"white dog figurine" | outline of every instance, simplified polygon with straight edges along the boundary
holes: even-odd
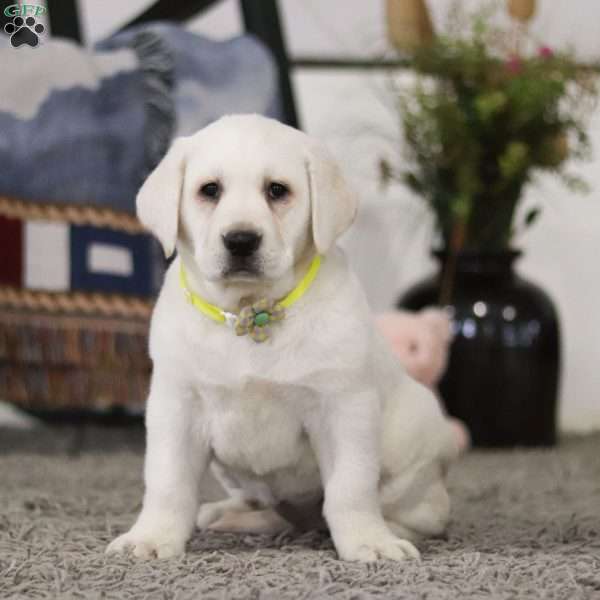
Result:
[[[340,559],[352,561],[417,558],[419,554],[413,543],[422,536],[441,534],[449,518],[449,498],[443,481],[446,468],[458,452],[454,434],[431,391],[407,376],[374,325],[363,291],[334,242],[353,222],[358,203],[326,149],[300,131],[256,115],[226,116],[190,137],[178,139],[138,193],[138,217],[158,238],[168,256],[177,248],[178,256],[169,269],[151,321],[150,351],[154,366],[146,416],[147,440],[144,507],[132,528],[109,544],[108,553],[132,551],[135,556],[164,558],[183,553],[196,523],[206,528],[229,512],[241,513],[269,507],[301,526],[321,508]],[[209,464],[230,498],[199,507],[200,480]]]

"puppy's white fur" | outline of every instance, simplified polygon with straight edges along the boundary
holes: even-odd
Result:
[[[332,158],[322,146],[299,131],[255,115],[224,117],[193,136],[178,140],[141,189],[138,199],[139,218],[157,235],[168,255],[178,246],[178,257],[169,269],[151,321],[150,350],[154,368],[147,408],[146,488],[142,511],[132,529],[111,543],[108,552],[132,550],[135,555],[165,557],[182,553],[196,521],[206,528],[228,511],[252,511],[259,507],[315,507],[324,493],[323,513],[341,559],[367,561],[383,557],[398,560],[419,555],[413,543],[422,535],[441,534],[448,520],[449,500],[442,477],[457,451],[452,432],[431,392],[408,377],[375,329],[364,294],[334,241],[353,221],[357,203]],[[260,345],[207,318],[186,301],[177,277],[183,259],[193,289],[210,302],[236,312],[241,302],[264,296],[280,300],[300,281],[316,251],[326,256],[321,270],[307,293],[289,309],[285,320],[274,325],[272,339]],[[259,274],[227,275],[228,255],[222,236],[239,228],[253,229],[263,235],[257,261]],[[231,498],[199,508],[200,480],[210,464]],[[270,202],[264,192],[268,181],[283,181],[292,191],[284,201]],[[197,193],[205,182],[219,180],[224,191],[216,204]]]

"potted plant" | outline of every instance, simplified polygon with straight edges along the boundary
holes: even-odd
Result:
[[[439,389],[449,412],[468,423],[475,445],[553,444],[556,436],[556,410],[559,375],[559,325],[553,303],[541,289],[517,275],[513,267],[521,252],[511,244],[516,231],[534,224],[540,209],[530,209],[519,224],[515,221],[524,188],[543,170],[560,176],[572,192],[584,188],[583,182],[566,170],[568,159],[584,158],[590,150],[584,121],[595,92],[593,70],[580,65],[571,55],[531,41],[524,25],[534,12],[534,2],[508,1],[509,11],[516,22],[505,28],[497,26],[488,9],[467,15],[454,8],[449,34],[437,36],[422,28],[424,0],[406,0],[420,5],[421,28],[427,35],[410,37],[410,64],[418,78],[411,90],[395,88],[403,129],[406,168],[396,173],[388,164],[383,172],[401,180],[426,201],[434,214],[440,245],[434,254],[440,263],[439,274],[408,291],[398,305],[415,310],[429,304],[448,306],[453,314],[455,333],[449,367]]]

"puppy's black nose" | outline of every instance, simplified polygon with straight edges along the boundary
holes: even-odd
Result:
[[[233,256],[246,257],[251,255],[259,248],[262,238],[260,234],[252,231],[234,230],[223,236],[223,242],[226,248]]]

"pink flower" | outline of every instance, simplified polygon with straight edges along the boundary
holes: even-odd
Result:
[[[521,72],[522,68],[522,61],[520,57],[516,55],[512,55],[506,63],[506,69],[512,74],[517,74]]]
[[[549,59],[553,57],[554,56],[554,52],[553,51],[550,47],[546,46],[543,46],[539,48],[538,52],[540,57],[545,59]]]

